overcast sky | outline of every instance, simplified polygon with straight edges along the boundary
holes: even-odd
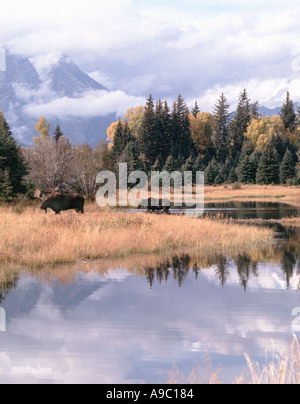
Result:
[[[133,103],[136,96],[138,103],[151,92],[156,96],[173,100],[180,92],[190,104],[197,98],[202,110],[210,110],[222,91],[233,105],[240,92],[247,87],[251,99],[269,107],[280,106],[286,91],[290,90],[295,101],[300,101],[300,44],[299,37],[300,3],[295,1],[259,0],[244,1],[238,0],[225,1],[207,0],[112,0],[108,1],[90,0],[11,0],[2,5],[0,16],[0,41],[13,51],[32,58],[42,64],[61,53],[68,55],[86,72],[112,90],[125,92]]]

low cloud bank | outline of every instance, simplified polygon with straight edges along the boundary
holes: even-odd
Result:
[[[48,117],[54,116],[59,118],[82,117],[86,118],[91,117],[106,116],[115,112],[117,116],[123,116],[130,107],[134,106],[145,105],[145,97],[137,97],[128,95],[122,91],[115,91],[111,92],[105,91],[91,91],[83,94],[78,98],[73,98],[63,97],[54,99],[48,102],[40,103],[31,102],[23,108],[24,112],[29,116],[36,118],[45,115]]]

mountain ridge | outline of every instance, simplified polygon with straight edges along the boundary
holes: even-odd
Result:
[[[33,126],[42,115],[51,123],[52,133],[58,123],[63,133],[75,144],[81,144],[86,142],[93,146],[100,140],[106,140],[108,127],[117,119],[117,113],[105,113],[106,99],[94,108],[93,115],[89,113],[89,103],[104,94],[113,94],[108,88],[85,73],[66,55],[60,55],[50,60],[40,58],[38,61],[12,54],[5,48],[0,48],[0,108],[3,112],[18,142],[23,146],[32,146],[32,139],[36,134]],[[271,116],[279,114],[281,107],[271,108],[261,106],[257,109],[261,116]],[[66,108],[72,108],[76,108],[71,114]],[[67,114],[57,114],[60,109]],[[67,100],[75,102],[62,102]],[[107,103],[112,102],[108,98]],[[81,111],[85,108],[85,114]],[[89,97],[92,93],[93,99]],[[120,94],[115,94],[116,98]],[[76,104],[76,100],[81,102]]]
[[[108,91],[110,90],[80,70],[78,66],[71,60],[65,56],[62,56],[57,65],[52,68],[50,72],[50,76],[52,81],[52,88],[59,94],[73,98],[77,97],[79,94],[89,90],[99,90]]]
[[[108,88],[98,82],[85,73],[70,59],[64,55],[49,69],[47,78],[41,76],[30,59],[14,55],[2,48],[0,52],[0,108],[3,112],[16,138],[22,146],[28,146],[32,144],[32,139],[36,134],[34,130],[34,124],[40,117],[30,115],[28,106],[31,102],[37,105],[47,105],[47,102],[62,98],[76,99],[91,91],[99,91],[110,92]],[[70,118],[60,118],[49,113],[45,110],[44,115],[51,123],[51,129],[54,133],[55,126],[59,124],[63,132],[74,143],[79,144],[85,142],[94,145],[100,140],[106,139],[106,129],[116,118],[115,113],[97,117],[80,117],[72,122]]]

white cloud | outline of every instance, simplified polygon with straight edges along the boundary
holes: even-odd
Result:
[[[209,89],[234,87],[236,93],[240,92],[242,83],[273,81],[272,87],[276,87],[279,81],[287,80],[291,85],[296,76],[293,67],[295,58],[293,54],[299,43],[299,29],[300,5],[288,0],[284,3],[277,1],[243,1],[169,0],[154,1],[146,0],[112,0],[108,2],[88,0],[83,4],[80,0],[64,1],[53,0],[49,2],[12,0],[3,7],[0,17],[0,38],[13,50],[26,56],[31,56],[42,74],[48,63],[55,63],[58,54],[67,54],[82,68],[111,89],[145,97],[151,92],[163,98],[175,97],[180,91],[185,98],[203,98]],[[262,94],[269,104],[275,101],[272,94]],[[251,96],[256,99],[259,94],[256,90]]]
[[[42,80],[45,81],[49,79],[48,75],[51,69],[56,66],[61,59],[63,55],[60,51],[56,51],[44,54],[40,54],[37,56],[32,57],[30,60],[32,64],[33,64],[39,75]]]
[[[246,88],[252,102],[259,101],[261,106],[263,105],[269,108],[274,108],[280,106],[285,98],[287,91],[290,91],[292,97],[295,103],[300,101],[300,79],[289,80],[282,78],[273,78],[275,79],[265,80],[254,79],[237,83],[230,85],[223,86],[219,84],[208,90],[198,98],[198,104],[202,111],[212,111],[214,106],[222,93],[224,93],[231,107],[231,111],[235,111],[239,94]],[[193,106],[194,100],[190,99],[188,103],[189,105]]]
[[[35,118],[46,115],[60,118],[73,117],[83,117],[104,116],[115,113],[119,116],[123,116],[130,107],[135,106],[144,105],[146,100],[142,97],[138,97],[130,96],[121,91],[107,92],[109,91],[91,91],[84,94],[79,98],[67,98],[69,97],[56,98],[47,103],[30,103],[24,107],[24,112],[28,115]]]
[[[117,88],[114,88],[114,84],[109,76],[103,72],[98,70],[95,71],[88,74],[91,78],[92,78],[99,83],[100,83],[106,87],[111,90],[115,90]]]

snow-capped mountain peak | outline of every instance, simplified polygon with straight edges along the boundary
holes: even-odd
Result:
[[[87,93],[101,91],[110,92],[107,88],[82,71],[71,59],[63,55],[48,55],[31,59],[12,54],[4,48],[0,48],[0,108],[4,113],[15,135],[23,145],[30,145],[34,134],[34,124],[38,118],[29,113],[31,105],[43,105],[65,97],[69,99],[78,98]],[[52,115],[48,116],[46,108],[42,113],[46,118],[50,120],[54,131],[56,124],[60,124],[65,135],[70,137],[74,143],[81,143],[86,141],[92,144],[106,137],[106,130],[115,117],[111,114],[90,119],[83,117],[79,117],[73,120],[56,117]]]

